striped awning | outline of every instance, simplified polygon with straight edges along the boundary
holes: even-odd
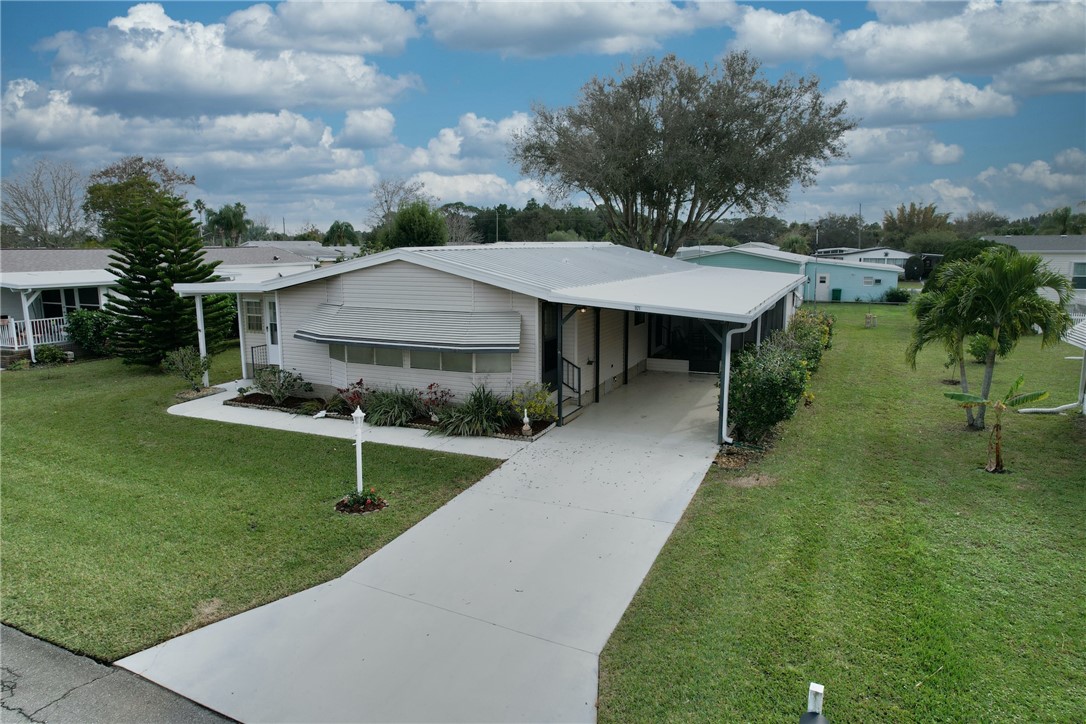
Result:
[[[521,321],[519,312],[511,311],[478,312],[368,308],[320,304],[314,314],[294,334],[294,338],[326,344],[366,345],[374,347],[471,352],[519,352]]]

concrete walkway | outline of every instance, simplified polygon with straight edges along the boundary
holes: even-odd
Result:
[[[611,394],[570,425],[555,430],[513,455],[504,465],[340,578],[201,629],[119,661],[119,665],[227,715],[245,722],[499,722],[594,721],[599,653],[702,479],[715,454],[716,396],[712,378],[683,375],[645,374]]]
[[[169,414],[274,429],[347,439],[355,438],[353,421],[330,418],[315,419],[307,415],[292,415],[281,412],[223,405],[223,401],[237,396],[237,388],[249,382],[241,380],[218,385],[224,392],[172,406],[168,410]],[[364,441],[502,459],[506,459],[528,446],[529,442],[494,438],[472,438],[428,436],[425,430],[410,428],[373,426],[364,423]]]

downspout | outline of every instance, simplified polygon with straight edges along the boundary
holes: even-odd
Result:
[[[36,363],[36,358],[35,345],[33,335],[32,321],[30,316],[29,303],[27,296],[28,291],[26,290],[20,292],[21,303],[23,314],[26,339],[32,363]],[[16,337],[16,343],[18,342]]]
[[[205,328],[203,302],[203,295],[196,295],[195,300],[195,307],[198,332],[198,340],[199,354],[202,359],[207,356],[207,350]],[[202,376],[202,383],[205,388],[209,387],[209,372],[205,369]]]
[[[747,322],[745,326],[729,330],[724,336],[722,344],[722,366],[720,376],[720,391],[718,444],[733,444],[734,440],[727,436],[728,403],[730,384],[730,376],[731,342],[732,336],[738,333],[744,333],[752,328],[752,322]]]

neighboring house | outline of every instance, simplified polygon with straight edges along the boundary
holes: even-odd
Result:
[[[350,245],[344,246],[324,246],[319,241],[301,240],[272,241],[268,240],[255,240],[243,243],[240,247],[273,247],[283,249],[315,261],[318,265],[323,266],[353,258],[359,255],[363,247]]]
[[[558,242],[407,248],[395,249],[285,278],[258,283],[178,284],[180,294],[196,297],[199,312],[204,294],[238,294],[244,377],[266,364],[296,371],[323,395],[363,378],[367,386],[423,388],[437,382],[462,399],[478,384],[506,394],[526,383],[547,383],[557,390],[560,423],[575,406],[594,402],[645,369],[703,370],[722,375],[721,420],[725,420],[731,348],[745,342],[755,343],[790,320],[803,276],[702,267],[608,243]],[[694,345],[694,333],[712,343]]]
[[[716,246],[700,246],[679,248],[675,257],[699,265],[798,274],[806,276],[803,294],[804,301],[879,301],[888,290],[897,287],[899,276],[905,271],[900,267],[887,264],[873,264],[816,257],[785,252],[764,244],[745,244],[734,247]]]
[[[34,360],[34,346],[41,344],[64,344],[68,342],[66,323],[68,314],[77,309],[98,309],[103,306],[110,289],[116,284],[117,278],[109,268],[111,249],[11,249],[0,252],[0,351],[29,353]],[[315,262],[287,251],[271,248],[256,249],[208,247],[204,250],[206,260],[221,262],[215,271],[221,278],[242,281],[258,281],[314,269]]]
[[[825,249],[816,253],[817,257],[872,264],[887,264],[903,267],[906,261],[916,254],[887,247],[875,247],[864,249],[851,249],[842,247],[835,249]]]
[[[1006,244],[1017,248],[1020,252],[1038,255],[1045,261],[1050,269],[1063,275],[1071,280],[1075,295],[1075,307],[1070,311],[1079,319],[1086,319],[1086,235],[1037,235],[1035,236],[984,236],[984,240]],[[1049,291],[1048,296],[1052,298]]]

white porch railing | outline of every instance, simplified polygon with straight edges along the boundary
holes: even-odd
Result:
[[[35,319],[30,321],[31,328],[35,345],[64,343],[68,341],[65,318],[57,318]],[[0,322],[0,346],[15,350],[28,349],[27,321],[9,319],[6,324]]]

